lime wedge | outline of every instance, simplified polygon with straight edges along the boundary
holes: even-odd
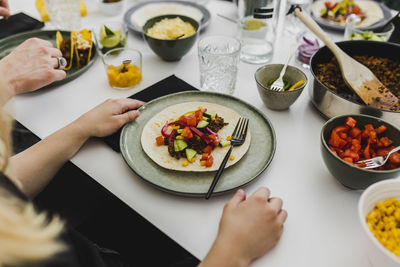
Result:
[[[100,42],[103,46],[108,48],[113,47],[118,45],[120,41],[120,36],[118,35],[113,35],[115,36],[106,37],[102,39],[100,39]]]

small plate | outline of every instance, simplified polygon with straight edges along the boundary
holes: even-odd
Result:
[[[127,27],[136,33],[141,34],[142,34],[142,28],[132,23],[132,19],[131,18],[134,12],[135,12],[148,5],[167,4],[178,4],[186,6],[193,7],[197,9],[201,12],[203,16],[200,22],[200,32],[204,29],[209,25],[211,16],[209,11],[203,6],[199,5],[195,3],[183,1],[167,0],[168,1],[163,0],[165,1],[146,1],[138,4],[127,10],[124,16],[124,22],[129,26]],[[153,16],[151,16],[147,19],[149,19]]]
[[[365,30],[371,30],[371,31],[382,26],[388,22],[392,17],[393,16],[390,9],[384,4],[380,3],[375,3],[382,9],[383,15],[384,16],[381,20],[374,24],[370,26],[366,27],[361,27],[358,29]],[[338,31],[342,31],[346,30],[344,25],[339,25],[332,23],[329,22],[319,17],[314,16],[313,11],[312,14],[312,18],[322,27],[331,30]]]
[[[34,31],[26,32],[10,36],[6,38],[0,40],[0,59],[6,56],[10,53],[19,45],[26,40],[34,37],[42,39],[49,41],[56,47],[56,31],[53,30],[47,31],[36,30],[38,31]],[[70,81],[75,79],[82,74],[89,68],[92,66],[97,57],[96,47],[94,43],[93,44],[91,58],[87,65],[79,69],[74,62],[71,69],[66,71],[67,75],[65,79],[58,81],[44,87],[45,88],[62,85]],[[72,32],[66,31],[60,31],[64,38],[69,38],[71,33]]]
[[[242,159],[234,165],[226,169],[220,179],[214,191],[215,194],[221,194],[238,188],[256,179],[268,166],[272,160],[276,147],[276,140],[274,130],[270,121],[261,111],[241,100],[228,95],[210,92],[194,91],[187,91],[173,94],[158,98],[145,104],[141,109],[141,115],[134,121],[125,125],[122,131],[120,141],[120,147],[123,158],[133,171],[144,180],[159,189],[173,194],[194,197],[202,197],[206,194],[215,175],[216,171],[208,172],[193,172],[175,171],[162,168],[146,155],[141,146],[141,134],[146,123],[155,115],[168,106],[185,102],[198,101],[214,103],[232,108],[242,116],[250,119],[251,142],[249,149]]]

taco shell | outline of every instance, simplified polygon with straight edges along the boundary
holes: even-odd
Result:
[[[56,36],[56,40],[57,48],[61,51],[64,58],[66,59],[67,63],[66,68],[65,66],[64,70],[68,70],[71,69],[73,60],[74,50],[74,45],[72,41],[72,35],[70,38],[66,39],[64,39],[61,33],[62,32],[57,31]]]
[[[360,1],[354,1],[360,8],[364,13],[365,11],[366,18],[362,20],[359,24],[355,25],[358,27],[369,27],[383,19],[384,15],[382,10],[378,4],[372,1],[366,0],[362,0]],[[332,24],[345,26],[345,22],[338,23],[336,22],[326,20],[320,16],[320,12],[325,6],[325,0],[320,0],[312,3],[312,13],[314,17],[328,22]],[[341,2],[339,0],[332,0],[331,3]]]
[[[161,130],[165,123],[171,119],[175,120],[185,112],[198,109],[198,107],[207,108],[207,113],[212,113],[224,118],[224,121],[230,124],[223,127],[218,133],[219,137],[225,140],[227,136],[233,135],[232,134],[240,115],[232,109],[217,104],[204,102],[187,102],[167,107],[157,114],[144,126],[141,137],[141,144],[144,151],[152,160],[160,166],[171,170],[197,172],[215,171],[219,168],[230,146],[224,147],[217,146],[211,153],[214,159],[214,162],[212,166],[207,168],[200,165],[201,154],[197,154],[194,162],[190,163],[185,167],[181,165],[187,158],[180,158],[179,160],[170,156],[167,146],[157,146],[155,139],[161,135]],[[226,167],[232,166],[236,163],[245,155],[249,148],[251,140],[250,128],[249,130],[244,144],[240,146],[234,147],[231,155],[235,156],[234,160],[228,160]]]
[[[73,40],[74,44],[75,54],[77,62],[79,68],[81,68],[87,65],[90,61],[93,44],[92,39],[92,31],[90,30],[84,29],[80,31],[79,32],[75,31],[72,32]]]

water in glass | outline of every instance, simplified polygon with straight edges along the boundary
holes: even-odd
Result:
[[[231,37],[221,36],[211,36],[203,39],[199,42],[198,51],[200,71],[200,84],[202,89],[229,94],[233,94],[235,88],[237,72],[237,65],[239,60],[240,44],[239,40]]]

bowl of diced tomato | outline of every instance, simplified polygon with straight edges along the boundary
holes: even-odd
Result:
[[[324,162],[331,174],[341,183],[345,186],[352,189],[365,189],[370,185],[379,181],[392,178],[397,178],[400,174],[400,153],[398,152],[391,155],[388,161],[384,166],[373,169],[366,169],[364,164],[357,162],[374,157],[386,155],[392,149],[400,145],[400,130],[391,124],[378,118],[366,115],[356,114],[358,115],[345,115],[335,117],[326,122],[321,131],[321,151]]]

